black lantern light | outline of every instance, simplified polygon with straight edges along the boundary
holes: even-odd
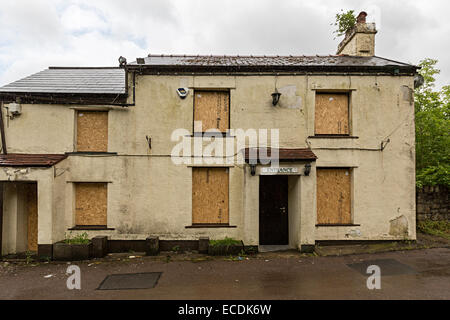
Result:
[[[311,165],[312,164],[308,163],[306,164],[305,165],[304,174],[305,176],[309,176],[309,175],[311,171]]]
[[[251,176],[255,176],[256,172],[256,164],[250,164],[251,172]]]
[[[275,92],[271,94],[272,98],[272,102],[273,106],[276,106],[279,101],[281,95],[282,94],[278,92],[276,88],[275,91]]]

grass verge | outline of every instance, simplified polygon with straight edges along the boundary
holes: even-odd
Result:
[[[438,221],[426,220],[424,221],[419,221],[417,227],[418,231],[423,232],[421,233],[442,237],[449,240],[450,240],[450,222],[446,221]]]

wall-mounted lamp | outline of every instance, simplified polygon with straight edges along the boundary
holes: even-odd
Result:
[[[255,176],[256,172],[256,165],[254,164],[250,164],[251,171],[251,175],[254,176]]]
[[[309,175],[311,171],[311,165],[312,164],[308,163],[306,165],[305,163],[304,174],[305,176],[309,176]]]
[[[416,88],[416,89],[420,87],[424,84],[424,77],[422,75],[418,74],[414,77],[414,88]]]
[[[273,106],[276,106],[279,101],[281,95],[282,94],[278,92],[276,88],[275,91],[275,92],[271,94],[272,98],[272,102]]]

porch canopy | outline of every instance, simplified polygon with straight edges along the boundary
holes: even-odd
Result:
[[[246,163],[257,164],[259,160],[265,162],[268,160],[272,159],[272,155],[278,153],[279,161],[282,162],[308,161],[315,161],[318,157],[308,148],[296,148],[292,149],[284,148],[276,148],[259,147],[255,148],[244,148],[244,155]]]
[[[0,167],[50,167],[54,165],[67,158],[67,155],[63,154],[23,154],[12,153],[8,154],[0,154]]]

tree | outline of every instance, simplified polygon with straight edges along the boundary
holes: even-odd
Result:
[[[335,22],[336,23],[330,24],[335,26],[338,28],[333,32],[336,33],[338,37],[344,35],[356,25],[356,17],[354,13],[354,10],[349,10],[345,12],[341,8],[341,12],[336,14],[336,18]]]
[[[427,185],[441,185],[450,186],[450,85],[445,86],[440,90],[435,90],[435,76],[439,74],[440,70],[436,69],[437,60],[428,58],[421,61],[419,64],[422,68],[419,72],[424,78],[424,84],[415,91],[415,108],[416,130],[416,184],[420,187]]]

